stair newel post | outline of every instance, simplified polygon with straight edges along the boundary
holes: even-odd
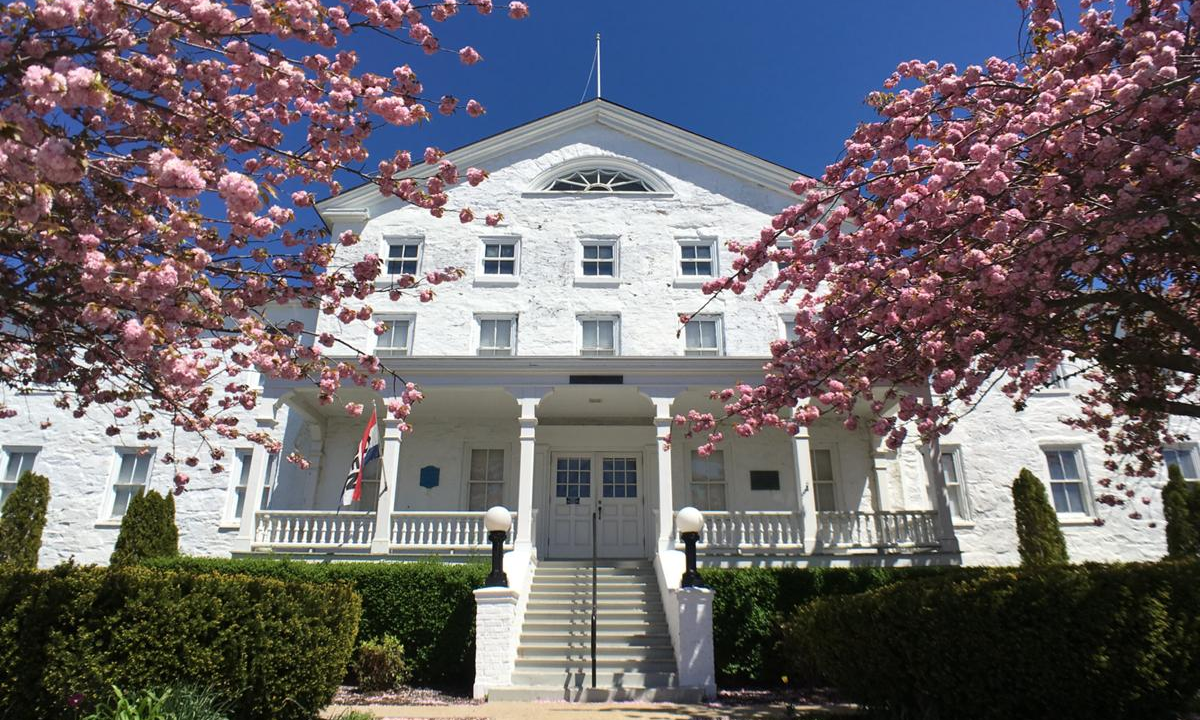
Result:
[[[598,581],[597,560],[597,534],[599,505],[592,513],[592,600],[590,633],[591,637],[591,685],[594,690],[597,686],[597,603],[598,599],[597,586]]]

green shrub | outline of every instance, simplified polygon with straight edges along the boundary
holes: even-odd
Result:
[[[171,683],[203,684],[230,701],[230,716],[239,720],[306,720],[331,700],[350,659],[361,610],[358,594],[344,584],[287,583],[271,579],[162,571],[138,567],[100,568],[67,565],[41,572],[0,571],[0,717],[53,718],[65,716],[71,697],[81,694],[87,707],[110,695],[111,686],[140,689],[164,688]]]
[[[137,493],[131,500],[122,521],[118,537],[110,561],[112,565],[134,564],[150,558],[172,557],[178,555],[178,531],[175,521],[175,509],[174,496],[169,493],[164,497],[155,491]]]
[[[1172,463],[1168,469],[1169,480],[1163,490],[1163,511],[1166,522],[1167,555],[1171,558],[1186,558],[1200,555],[1200,484],[1191,484],[1186,481],[1179,466]]]
[[[180,557],[175,559],[151,561],[150,566],[201,572],[240,573],[263,577],[312,582],[350,582],[362,597],[363,615],[359,633],[359,640],[374,640],[391,634],[406,647],[406,659],[413,681],[424,685],[445,686],[468,686],[474,678],[474,589],[482,586],[489,566],[481,564],[456,565],[433,562],[342,562],[314,563],[269,559],[227,559]]]
[[[27,471],[19,477],[15,488],[5,501],[0,518],[0,565],[7,565],[17,568],[34,569],[37,565],[49,498],[49,478]]]
[[[1049,500],[1043,483],[1027,469],[1023,468],[1011,487],[1015,509],[1018,547],[1022,565],[1031,566],[1041,566],[1066,563],[1068,559],[1065,541],[1058,522],[1057,515]]]
[[[366,692],[371,692],[392,690],[409,680],[408,668],[405,661],[404,648],[401,642],[389,634],[380,639],[363,641],[357,648],[353,665],[359,689]]]
[[[977,570],[942,566],[905,568],[797,568],[793,567],[757,568],[701,569],[704,583],[714,590],[713,625],[715,662],[718,682],[724,684],[777,685],[786,673],[784,651],[778,644],[780,623],[798,607],[818,597],[859,593],[903,580],[946,574],[978,574]]]
[[[167,697],[171,694],[169,690],[160,694],[150,691],[127,695],[118,688],[113,687],[114,698],[112,702],[100,704],[94,712],[86,716],[84,720],[176,720],[166,710]]]
[[[1061,566],[990,571],[971,577],[950,577],[895,584],[863,594],[818,600],[799,609],[783,633],[798,671],[814,672],[853,700],[890,717],[935,720],[1040,720],[1094,720],[1169,717],[1200,690],[1200,562]]]

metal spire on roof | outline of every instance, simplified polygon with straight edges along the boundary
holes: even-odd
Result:
[[[597,99],[601,98],[601,36],[598,31],[596,34],[596,76],[597,82],[596,95]]]

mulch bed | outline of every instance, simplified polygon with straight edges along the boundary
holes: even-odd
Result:
[[[472,698],[469,692],[404,686],[392,691],[373,693],[363,693],[353,686],[341,686],[335,695],[333,705],[369,705],[374,704],[387,705],[439,706],[462,705],[479,705],[484,701]]]

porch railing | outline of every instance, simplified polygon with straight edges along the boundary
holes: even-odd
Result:
[[[359,549],[369,547],[374,533],[375,513],[352,511],[336,513],[324,511],[260,511],[256,515],[254,544],[282,548],[335,548]]]
[[[845,511],[819,511],[817,515],[817,545],[835,549],[900,548],[935,548],[940,546],[935,511],[895,511],[873,512]]]
[[[434,550],[485,550],[490,547],[483,521],[484,511],[424,511],[393,513],[391,519],[390,545],[395,549]],[[513,525],[505,546],[511,549],[517,532],[518,514],[513,512]]]
[[[803,551],[803,534],[799,514],[788,511],[730,511],[726,512],[704,512],[705,523],[698,546],[702,549],[739,550],[747,551],[768,550],[785,550],[799,552]]]

